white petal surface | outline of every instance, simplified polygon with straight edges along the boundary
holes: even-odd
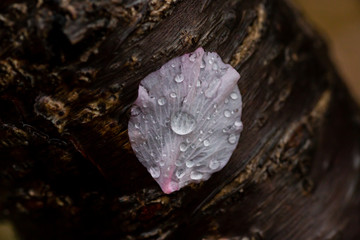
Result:
[[[199,182],[208,179],[212,173],[219,171],[225,166],[232,154],[238,142],[243,126],[241,120],[242,102],[237,82],[240,77],[237,71],[228,64],[224,64],[219,56],[215,53],[205,52],[201,47],[193,53],[174,58],[165,64],[158,70],[150,74],[141,81],[137,99],[132,107],[128,129],[131,145],[138,159],[148,170],[151,175],[158,183],[165,193],[171,193],[192,182]]]

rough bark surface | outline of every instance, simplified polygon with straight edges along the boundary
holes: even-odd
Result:
[[[329,59],[324,42],[308,25],[288,1],[282,0],[227,0],[223,1],[129,0],[40,0],[36,1],[2,0],[0,7],[0,218],[12,220],[23,239],[149,239],[360,239],[360,179],[360,120],[359,109],[353,102]],[[156,183],[134,156],[128,141],[127,128],[130,107],[137,95],[138,84],[144,77],[172,58],[194,50],[201,45],[207,51],[215,51],[242,74],[238,85],[243,97],[243,115],[244,129],[239,143],[228,165],[209,180],[197,185],[192,185],[170,195],[164,195]]]

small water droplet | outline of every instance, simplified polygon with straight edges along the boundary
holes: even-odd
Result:
[[[213,159],[214,160],[211,160],[209,165],[210,169],[213,169],[214,170],[218,168],[220,164],[219,163],[218,161]]]
[[[180,166],[184,163],[182,161],[178,160],[176,161],[175,162],[176,167],[177,166]]]
[[[186,167],[190,168],[194,166],[194,164],[195,164],[193,160],[188,160],[185,162],[186,166]]]
[[[204,133],[203,130],[199,130],[201,131],[198,133],[203,134]]]
[[[160,166],[164,166],[165,165],[165,161],[163,160],[162,159],[159,163]]]
[[[196,87],[200,87],[201,85],[201,84],[200,80],[197,80],[197,82]]]
[[[212,67],[212,68],[214,71],[218,70],[218,66],[215,62]]]
[[[228,118],[229,117],[231,116],[231,112],[229,110],[225,110],[224,112],[224,116]]]
[[[175,174],[177,178],[181,179],[185,174],[185,170],[181,168],[177,170]]]
[[[150,156],[153,157],[154,157],[154,153],[152,152],[150,152]]]
[[[167,100],[163,97],[159,98],[157,101],[158,105],[162,106],[165,105],[166,101]]]
[[[172,65],[170,66],[174,68],[175,66],[175,64],[170,64]]]
[[[206,139],[206,140],[203,141],[204,146],[206,147],[210,145],[210,141]]]
[[[203,176],[203,174],[199,172],[193,171],[190,173],[190,178],[194,180],[200,180]]]
[[[205,61],[204,60],[203,58],[200,66],[201,69],[204,69],[206,65]]]
[[[180,146],[180,151],[182,152],[186,151],[187,147],[188,146],[184,143],[181,143]]]
[[[196,54],[190,54],[189,60],[192,62],[194,62],[196,58]]]
[[[194,129],[196,125],[196,121],[193,115],[189,114],[185,112],[180,111],[172,115],[171,120],[171,128],[176,134],[181,135],[185,135],[191,133]]]
[[[173,93],[170,93],[170,97],[172,98],[176,98],[177,96],[175,92],[171,92]]]
[[[139,107],[139,106],[134,105],[131,109],[131,116],[138,116],[141,112],[140,108]]]
[[[208,60],[209,64],[213,64],[214,63],[214,59],[212,58]]]
[[[161,155],[164,157],[168,156],[164,153]]]
[[[153,178],[158,178],[160,175],[160,168],[158,167],[150,167],[149,170],[149,172]]]
[[[186,138],[186,143],[190,143],[190,142],[189,138]]]
[[[208,132],[209,134],[213,134],[215,132],[213,131],[215,130],[212,129],[208,130]]]
[[[238,129],[243,129],[243,124],[240,120],[236,120],[234,123],[235,128]]]
[[[231,99],[235,100],[239,97],[238,96],[237,94],[233,92],[233,93],[230,94]]]
[[[179,83],[183,82],[184,78],[184,75],[180,73],[181,74],[176,75],[174,79],[175,81],[175,82]]]
[[[236,136],[234,134],[230,134],[228,138],[228,142],[231,144],[235,144],[236,142]]]
[[[135,123],[134,126],[135,128],[139,129],[140,125],[139,127],[139,123]]]
[[[190,146],[193,150],[194,148],[195,150],[196,146],[195,144],[191,144]]]
[[[214,103],[213,108],[217,108],[217,106],[219,105],[215,104]]]

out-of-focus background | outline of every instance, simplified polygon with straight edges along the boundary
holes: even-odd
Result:
[[[341,75],[345,81],[355,99],[356,99],[360,105],[360,0],[292,0],[298,7],[312,25],[324,36],[328,43],[331,51],[330,53]],[[14,240],[18,239],[11,224],[7,222],[0,222],[0,240]]]
[[[330,54],[337,67],[338,71],[345,81],[355,99],[360,105],[360,0],[292,0],[298,7],[308,20],[326,39],[330,48]]]

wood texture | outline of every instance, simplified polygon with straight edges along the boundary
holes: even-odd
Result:
[[[325,43],[308,25],[289,2],[282,0],[267,1],[263,0],[192,1],[188,0],[90,1],[71,0],[30,2],[18,0],[0,2],[0,192],[0,218],[13,221],[23,239],[81,239],[85,237],[101,239],[359,239],[360,211],[359,173],[360,169],[359,122],[359,109],[353,102],[329,59]],[[128,142],[127,129],[128,111],[137,94],[138,84],[144,77],[172,58],[194,50],[201,45],[208,51],[215,51],[242,74],[238,85],[243,97],[243,117],[244,129],[239,143],[228,165],[209,180],[198,185],[192,185],[170,195],[165,195],[135,157]]]

